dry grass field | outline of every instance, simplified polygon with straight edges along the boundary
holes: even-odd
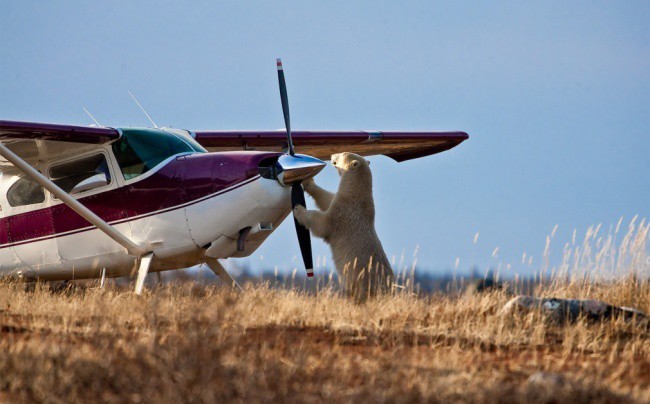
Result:
[[[314,295],[256,286],[239,295],[221,288],[177,284],[150,290],[141,298],[127,291],[90,289],[53,294],[45,286],[26,293],[22,284],[5,284],[0,287],[0,398],[6,402],[194,402],[279,400],[284,401],[445,401],[544,402],[548,400],[650,402],[650,337],[647,325],[627,323],[620,319],[596,324],[585,322],[562,327],[544,322],[536,313],[518,318],[502,318],[495,313],[508,298],[502,294],[489,294],[452,299],[444,296],[425,298],[401,294],[360,306],[326,290]],[[650,284],[629,279],[615,284],[592,287],[592,296],[650,311]],[[530,382],[527,378],[539,371],[562,374],[565,380]]]
[[[26,292],[25,283],[0,283],[0,402],[258,402],[262,401],[433,402],[650,402],[650,332],[647,322],[612,319],[601,322],[582,321],[562,326],[545,321],[537,312],[519,316],[501,316],[497,312],[509,297],[503,292],[454,297],[444,295],[418,296],[407,290],[358,306],[327,286],[316,292],[274,289],[266,285],[247,286],[241,295],[218,286],[202,286],[184,281],[148,289],[141,297],[114,286],[101,289],[84,286],[53,293],[46,284]],[[609,261],[633,270],[635,276],[586,277],[558,268],[550,282],[537,286],[537,296],[592,298],[618,305],[632,306],[650,314],[650,284],[647,277],[647,226],[634,227],[628,241],[600,245],[594,238],[591,251],[585,252],[585,243],[568,254],[567,269],[575,256],[578,267],[590,270]],[[614,259],[604,249],[615,252]]]

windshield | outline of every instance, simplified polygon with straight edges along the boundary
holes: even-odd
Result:
[[[123,129],[121,138],[112,144],[112,148],[117,161],[125,179],[131,179],[147,172],[169,157],[183,153],[191,153],[204,151],[196,148],[179,136],[161,130],[139,129]]]

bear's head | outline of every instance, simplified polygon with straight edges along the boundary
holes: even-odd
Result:
[[[346,173],[359,172],[369,172],[369,162],[363,157],[353,153],[343,152],[344,153],[333,154],[331,157],[332,164],[337,170],[340,176],[342,176]]]
[[[370,170],[369,163],[366,159],[361,156],[351,153],[346,152],[332,155],[331,159],[333,166],[335,166],[341,178],[337,195],[346,195],[360,201],[365,199],[370,201],[370,205],[372,208],[372,175]]]

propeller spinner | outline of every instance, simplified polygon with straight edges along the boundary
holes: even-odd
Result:
[[[306,207],[304,192],[301,183],[303,179],[311,177],[321,170],[326,164],[320,160],[312,157],[295,154],[292,140],[288,99],[285,78],[281,59],[277,58],[277,65],[279,86],[286,130],[287,134],[287,154],[281,157],[278,162],[283,171],[278,177],[278,180],[285,185],[291,184],[291,197],[292,209],[299,204]],[[310,232],[297,221],[294,215],[294,222],[303,260],[308,277],[313,277],[313,262],[310,237]]]

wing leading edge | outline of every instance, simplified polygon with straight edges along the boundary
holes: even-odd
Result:
[[[460,131],[438,132],[349,131],[292,131],[293,143],[297,152],[328,160],[332,154],[346,151],[366,156],[383,154],[399,162],[431,155],[453,148],[468,138],[468,134]],[[195,131],[196,139],[202,146],[211,151],[247,150],[280,151],[287,147],[286,133],[283,129],[278,131]]]

